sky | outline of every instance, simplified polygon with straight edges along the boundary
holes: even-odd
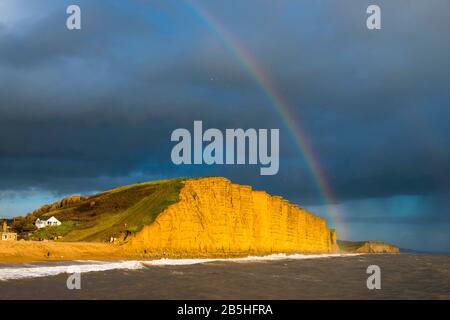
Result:
[[[450,42],[448,38],[450,7],[448,0],[340,1],[255,0],[241,1],[198,0],[122,1],[0,0],[0,217],[18,216],[70,194],[90,194],[120,185],[170,177],[219,175],[284,197],[326,218],[330,227],[337,228],[338,238],[352,240],[381,239],[409,249],[450,252],[450,150],[448,146],[450,129]],[[171,132],[178,128],[192,129],[194,120],[202,120],[204,128],[280,128],[280,170],[275,176],[259,176],[259,165],[174,165],[171,160]],[[324,198],[295,137],[249,66],[257,67],[269,79],[273,90],[285,102],[290,122],[301,128],[334,198]],[[82,30],[68,31],[66,27],[66,7],[72,4],[81,6]],[[366,9],[370,3],[381,7],[382,30],[368,30]],[[243,61],[240,52],[251,58]]]

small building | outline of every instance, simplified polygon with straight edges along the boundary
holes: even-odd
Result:
[[[2,230],[0,233],[0,240],[3,241],[13,241],[17,240],[17,233],[11,232],[10,231],[6,221],[3,221]]]
[[[42,220],[38,218],[35,222],[35,225],[38,229],[50,226],[57,226],[61,225],[61,222],[53,216],[47,220]]]

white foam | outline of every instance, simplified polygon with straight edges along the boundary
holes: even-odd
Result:
[[[165,258],[157,260],[143,261],[142,263],[149,266],[162,265],[189,265],[206,263],[211,262],[250,262],[265,261],[284,260],[289,259],[293,260],[310,259],[322,258],[339,257],[346,257],[359,255],[361,254],[286,254],[280,253],[278,254],[273,254],[265,256],[252,256],[237,258],[216,258],[194,259],[169,259]]]
[[[211,262],[239,262],[243,263],[248,262],[287,260],[315,259],[320,258],[343,257],[356,256],[361,254],[283,254],[281,253],[264,256],[251,256],[239,258],[224,258],[190,259],[170,259],[164,258],[156,260],[140,261],[119,261],[111,262],[89,261],[74,261],[67,265],[49,266],[48,265],[42,266],[16,267],[0,268],[0,281],[19,279],[44,277],[53,276],[66,273],[68,274],[76,272],[85,273],[122,269],[135,270],[153,266],[188,265],[201,264]]]
[[[60,274],[78,272],[82,273],[104,271],[119,269],[124,269],[133,270],[140,269],[144,267],[140,261],[119,261],[117,262],[94,262],[83,264],[73,264],[62,266],[41,266],[10,268],[0,268],[0,281],[19,279],[53,276]]]

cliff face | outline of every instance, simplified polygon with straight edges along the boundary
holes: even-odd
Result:
[[[356,250],[355,251],[355,252],[360,253],[398,253],[401,251],[400,250],[397,246],[386,243],[379,241],[368,241],[362,246]]]
[[[180,201],[171,205],[158,215],[154,222],[145,226],[141,231],[127,237],[124,245],[129,249],[140,252],[182,256],[209,254],[231,254],[285,252],[321,252],[325,253],[338,251],[335,231],[327,229],[325,220],[306,211],[277,196],[272,196],[263,191],[255,191],[249,186],[237,185],[224,178],[186,179],[179,195]]]

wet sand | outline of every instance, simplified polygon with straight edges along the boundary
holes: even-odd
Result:
[[[374,254],[349,257],[339,257],[301,260],[286,260],[238,263],[234,262],[212,262],[203,264],[171,266],[153,266],[138,270],[116,270],[81,274],[81,290],[68,290],[66,286],[67,274],[41,278],[1,281],[0,299],[450,299],[450,255],[408,254]],[[381,267],[381,290],[368,290],[366,286],[366,268],[373,264]]]

